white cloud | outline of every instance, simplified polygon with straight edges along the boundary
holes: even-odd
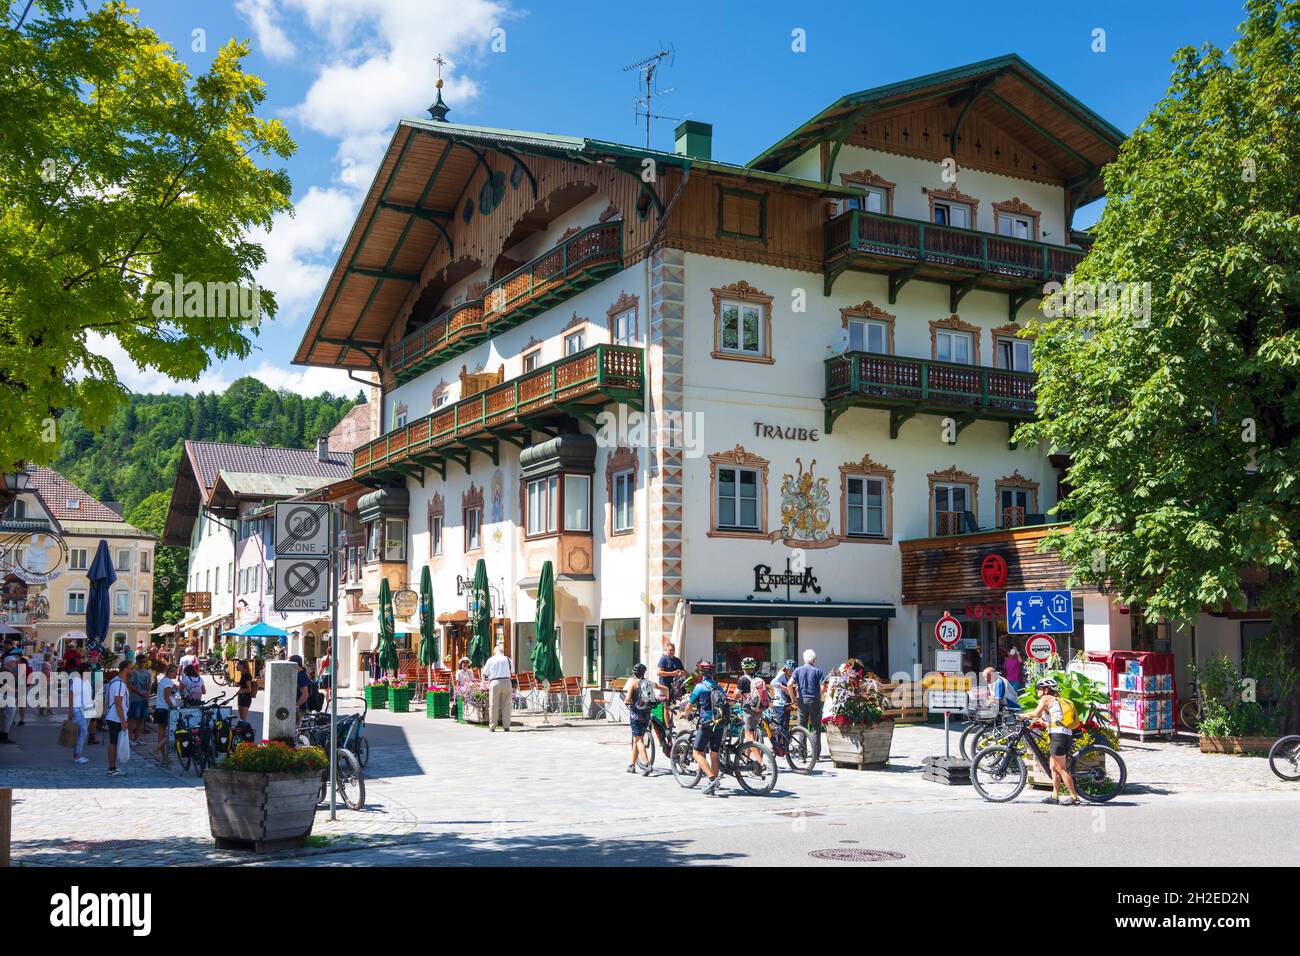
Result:
[[[292,367],[263,362],[254,370],[244,374],[250,374],[269,387],[275,389],[287,389],[305,396],[317,396],[327,391],[335,395],[352,396],[365,387],[350,379],[345,370],[334,368],[312,367]]]
[[[87,335],[88,348],[95,354],[109,359],[120,382],[132,392],[144,394],[148,393],[193,394],[200,392],[224,392],[236,376],[228,376],[220,369],[211,367],[196,381],[180,381],[173,379],[154,369],[140,369],[116,339],[90,331]]]
[[[274,0],[236,0],[235,9],[253,28],[257,49],[272,60],[281,61],[291,60],[296,54],[296,48],[280,24],[280,19]]]
[[[270,232],[260,229],[250,232],[249,238],[263,246],[268,259],[256,274],[258,285],[275,293],[279,310],[274,324],[278,326],[298,323],[313,310],[324,288],[337,255],[353,223],[360,200],[359,194],[343,189],[313,186],[296,203],[293,215],[282,213],[275,215]]]

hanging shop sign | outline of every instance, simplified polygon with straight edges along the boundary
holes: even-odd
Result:
[[[773,572],[770,566],[765,564],[754,565],[754,593],[771,593],[774,588],[785,587],[787,601],[792,597],[793,589],[797,588],[800,594],[814,593],[820,595],[821,589],[810,565],[801,570],[791,570],[790,559],[786,559],[786,572]]]
[[[409,589],[401,589],[394,592],[392,596],[395,615],[402,620],[407,620],[412,617],[419,606],[420,597],[416,591]]]

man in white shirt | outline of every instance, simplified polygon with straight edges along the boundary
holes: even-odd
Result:
[[[116,676],[110,680],[106,689],[106,704],[104,722],[108,735],[108,776],[113,777],[125,776],[125,772],[117,768],[117,749],[119,736],[127,725],[130,695],[127,682],[132,668],[131,664],[123,662]]]
[[[482,678],[490,682],[489,701],[489,726],[492,732],[496,731],[499,723],[506,732],[510,730],[512,705],[512,679],[513,671],[511,661],[505,654],[504,643],[497,643],[494,648],[494,653],[482,667]]]
[[[188,666],[193,665],[197,665],[198,659],[195,648],[192,646],[187,648],[187,653],[181,657],[178,663],[179,674],[184,675]]]

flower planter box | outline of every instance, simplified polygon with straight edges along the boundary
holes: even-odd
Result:
[[[364,689],[364,697],[367,707],[371,709],[386,709],[389,695],[389,688],[385,685],[367,685]]]
[[[409,703],[412,691],[408,686],[403,688],[389,688],[388,699],[389,709],[396,713],[404,713],[409,712]]]
[[[321,786],[321,773],[300,774],[282,773],[266,774],[230,771],[215,767],[206,770],[203,777],[211,831],[218,849],[250,849],[259,853],[281,848],[301,845],[312,830]]]
[[[427,692],[426,697],[426,717],[433,719],[445,719],[451,716],[450,709],[450,692]]]
[[[488,721],[488,705],[478,706],[467,700],[462,700],[462,708],[464,723],[481,724],[486,725]]]
[[[823,733],[834,767],[846,769],[869,769],[883,766],[888,762],[894,727],[893,720],[884,720],[869,728],[853,727],[845,729],[829,724],[824,726]]]
[[[1200,750],[1204,753],[1242,754],[1268,753],[1276,739],[1271,737],[1209,737],[1201,736],[1200,741]]]

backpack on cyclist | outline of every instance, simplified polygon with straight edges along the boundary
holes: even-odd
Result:
[[[309,679],[308,684],[308,694],[305,704],[305,709],[310,712],[317,712],[321,710],[324,705],[324,697],[317,683]]]
[[[1061,726],[1067,730],[1073,731],[1081,727],[1076,708],[1073,702],[1062,696],[1058,696],[1057,701],[1061,708],[1061,717],[1060,722]]]
[[[730,721],[730,702],[725,691],[715,684],[709,691],[709,700],[713,727],[724,726]]]
[[[760,713],[770,707],[770,698],[766,682],[761,678],[757,678],[752,681],[751,690],[746,696],[744,702],[745,709],[751,713]]]
[[[648,713],[658,702],[658,695],[654,684],[646,678],[638,679],[633,707],[640,713]]]

